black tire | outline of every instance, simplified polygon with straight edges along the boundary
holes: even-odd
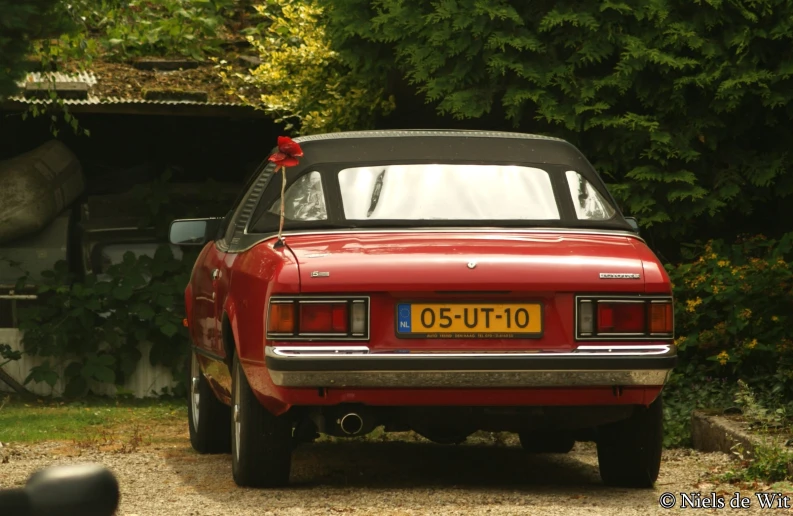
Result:
[[[288,485],[291,467],[292,439],[292,425],[287,415],[274,416],[261,405],[251,389],[237,356],[233,360],[231,433],[233,477],[237,485],[248,487],[274,487]]]
[[[598,427],[597,449],[601,478],[606,485],[620,487],[651,488],[657,479],[660,469],[663,440],[663,409],[661,395],[648,407],[638,407],[635,412],[629,419]]]
[[[526,451],[532,453],[544,453],[565,454],[570,452],[573,448],[575,444],[575,440],[571,437],[563,433],[544,431],[533,431],[529,432],[522,432],[518,433],[519,438],[522,448]]]
[[[198,366],[197,355],[193,351],[188,361],[188,421],[191,446],[198,452],[204,454],[229,453],[231,449],[231,436],[228,422],[231,412],[230,407],[218,400],[211,388],[208,381]]]

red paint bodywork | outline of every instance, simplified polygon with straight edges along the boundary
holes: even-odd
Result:
[[[371,325],[369,346],[372,351],[395,349],[449,350],[519,350],[570,351],[575,348],[573,311],[574,295],[585,293],[611,294],[628,293],[672,294],[669,278],[653,253],[641,240],[625,234],[598,232],[447,231],[405,231],[334,232],[286,235],[287,246],[274,248],[274,237],[240,253],[223,253],[211,242],[202,251],[185,294],[190,333],[196,346],[221,360],[227,356],[224,340],[235,345],[250,384],[262,404],[276,415],[295,405],[328,405],[351,402],[379,405],[576,405],[650,404],[658,395],[662,386],[627,388],[617,397],[611,388],[480,389],[326,389],[322,395],[315,389],[284,388],[273,385],[264,361],[266,305],[272,294],[362,294],[370,296]],[[395,336],[394,306],[401,300],[540,300],[544,306],[544,335],[537,339],[400,339]],[[601,272],[640,273],[639,280],[605,280],[598,277]],[[329,277],[310,277],[313,271],[330,272]],[[220,276],[213,280],[211,270],[220,269]],[[466,266],[473,259],[478,263],[472,270]],[[232,335],[222,335],[222,328],[230,328]],[[614,346],[629,344],[615,341]]]

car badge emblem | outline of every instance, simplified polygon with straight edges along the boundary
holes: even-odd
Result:
[[[474,261],[472,261],[467,264],[467,265],[469,269],[474,269],[477,265],[478,264]]]
[[[311,274],[312,279],[313,278],[320,277],[329,277],[330,275],[330,273],[328,272],[314,271]]]
[[[599,275],[600,279],[640,279],[640,274],[636,273],[600,273]]]

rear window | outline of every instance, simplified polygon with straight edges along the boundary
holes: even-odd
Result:
[[[538,168],[519,166],[451,164],[401,164],[367,167],[346,168],[338,172],[338,176],[344,215],[347,220],[560,220],[559,212],[548,172]]]
[[[611,218],[615,215],[616,211],[596,189],[580,174],[574,171],[567,171],[566,175],[577,218],[580,220],[607,220]]]

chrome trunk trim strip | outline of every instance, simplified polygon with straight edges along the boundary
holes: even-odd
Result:
[[[368,346],[265,346],[265,356],[300,359],[344,356],[351,359],[364,359],[373,357],[386,359],[393,358],[401,360],[437,358],[509,357],[517,358],[524,357],[571,357],[594,356],[610,357],[629,356],[633,357],[673,355],[677,352],[673,344],[661,344],[657,345],[616,345],[612,346],[590,345],[578,346],[573,352],[551,352],[545,351],[529,352],[525,351],[467,352],[422,352],[418,351],[406,352],[393,351],[385,352],[372,352]]]

